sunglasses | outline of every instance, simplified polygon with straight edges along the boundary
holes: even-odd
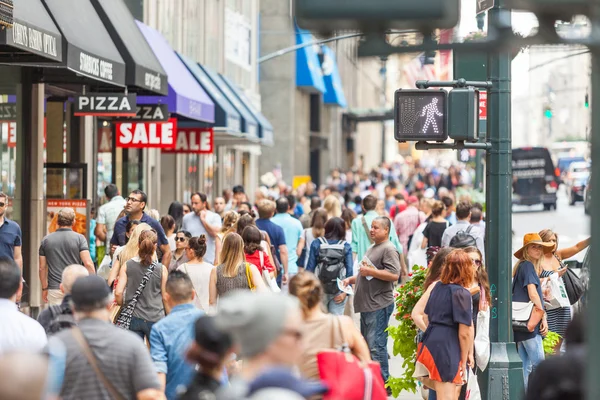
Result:
[[[472,259],[473,264],[477,266],[477,267],[481,267],[483,264],[481,260],[477,259]]]
[[[133,203],[137,202],[141,202],[143,201],[132,197],[129,197],[125,199],[127,203],[128,202],[132,202]]]
[[[6,206],[6,203],[2,202],[0,202],[0,208],[2,208]]]
[[[176,241],[184,242],[186,241],[186,237],[176,237],[175,240]]]

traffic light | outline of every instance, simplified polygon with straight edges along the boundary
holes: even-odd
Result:
[[[394,121],[394,135],[396,140],[401,142],[410,141],[445,141],[448,137],[448,109],[447,105],[448,93],[444,90],[436,90],[432,89],[428,90],[412,90],[398,89],[395,93],[394,98],[395,102]]]
[[[585,96],[584,104],[585,108],[589,108],[589,96],[587,93]]]
[[[379,0],[294,0],[294,14],[299,27],[323,33],[345,30],[359,30],[363,32],[384,32],[390,29],[418,29],[431,31],[437,29],[450,29],[456,26],[459,20],[460,12],[460,0],[421,0],[417,1]]]
[[[545,106],[544,112],[544,116],[548,119],[551,119],[553,116],[553,112],[551,107],[549,106]]]

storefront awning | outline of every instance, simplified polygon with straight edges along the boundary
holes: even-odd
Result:
[[[125,86],[125,63],[100,18],[89,0],[44,0],[47,8],[63,36],[62,54],[63,64],[70,70],[80,75],[118,86]]]
[[[6,61],[14,64],[43,63],[51,61],[56,62],[62,62],[62,36],[46,9],[41,0],[18,0],[13,3],[13,11],[14,23],[12,28],[0,29],[0,62]]]
[[[168,94],[167,75],[142,34],[131,13],[123,0],[92,0],[97,12],[126,63],[126,84],[152,93],[165,96]]]
[[[200,65],[200,67],[210,78],[213,82],[221,91],[231,104],[233,105],[240,115],[242,119],[242,133],[251,140],[255,140],[258,141],[259,137],[259,133],[258,122],[251,113],[238,98],[225,82],[222,76],[209,68],[205,66]]]
[[[268,146],[273,146],[273,128],[271,124],[265,116],[259,111],[255,108],[242,90],[230,80],[227,77],[223,76],[222,77],[225,83],[231,88],[234,93],[238,98],[247,108],[252,114],[259,124],[259,138],[261,139],[261,143]]]
[[[343,108],[346,108],[347,104],[343,89],[341,80],[334,52],[327,46],[322,46],[322,51],[323,55],[321,64],[325,88],[325,92],[323,96],[323,100],[325,104],[332,104],[337,105]]]
[[[201,68],[198,63],[183,55],[177,53],[180,58],[192,74],[204,89],[215,105],[215,129],[220,129],[233,134],[242,132],[241,116],[230,102],[221,91]]]
[[[195,120],[211,123],[215,123],[215,108],[214,104],[200,85],[192,75],[161,33],[139,21],[136,21],[143,35],[146,39],[155,55],[166,72],[168,76],[168,97],[158,97],[150,96],[138,97],[138,104],[145,104],[166,103],[170,112]]]
[[[305,47],[298,49],[296,53],[296,86],[300,89],[316,93],[316,92],[325,93],[325,86],[318,56],[315,49],[316,45],[310,45]],[[315,41],[314,37],[309,31],[301,29],[296,26],[296,45],[302,45]]]

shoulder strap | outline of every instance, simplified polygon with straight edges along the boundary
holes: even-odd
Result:
[[[97,360],[92,351],[88,343],[79,327],[73,327],[71,331],[75,340],[76,340],[97,377],[108,391],[113,399],[120,400],[126,400],[116,389],[112,384],[106,377],[98,365]]]
[[[328,244],[324,237],[319,237],[318,239],[321,244],[326,245]]]
[[[373,239],[370,236],[370,231],[367,224],[365,216],[362,216],[361,219],[363,227],[365,231],[366,235],[368,239],[371,244],[373,243]]]
[[[264,269],[264,255],[263,251],[260,251],[259,249],[259,257],[261,270]]]
[[[134,310],[138,300],[146,286],[152,274],[158,263],[157,261],[154,261],[148,268],[141,281],[139,286],[134,294],[130,303],[130,304],[132,308]]]
[[[49,307],[50,317],[51,315],[51,320],[55,319],[57,316],[61,315],[63,311],[61,305],[53,305]]]
[[[473,225],[469,225],[469,226],[466,231],[467,234],[471,234],[470,233],[473,227]]]

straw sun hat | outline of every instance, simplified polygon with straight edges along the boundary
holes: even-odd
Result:
[[[543,246],[544,255],[545,254],[552,252],[554,248],[555,244],[553,243],[543,241],[538,233],[528,233],[524,235],[523,242],[523,246],[519,250],[514,253],[514,256],[518,259],[523,259],[523,253],[527,246],[534,244],[537,244]]]

